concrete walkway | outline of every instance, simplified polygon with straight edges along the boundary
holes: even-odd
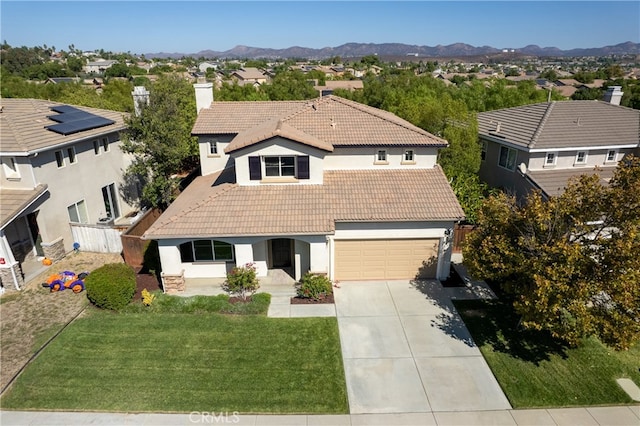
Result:
[[[180,426],[207,425],[263,425],[284,426],[288,425],[305,426],[379,426],[480,425],[523,425],[593,426],[602,425],[640,426],[640,406],[624,407],[600,407],[518,410],[490,411],[382,414],[320,415],[240,415],[236,416],[232,413],[196,412],[185,414],[146,414],[77,412],[44,412],[4,411],[0,412],[0,424],[4,426],[31,426],[54,425],[74,426],[97,425],[147,425],[151,426],[170,425]]]

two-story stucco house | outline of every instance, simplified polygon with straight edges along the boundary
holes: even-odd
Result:
[[[463,218],[463,212],[436,159],[438,149],[448,145],[445,141],[387,112],[333,96],[304,101],[252,102],[212,102],[211,83],[195,84],[200,111],[192,132],[199,138],[202,173],[146,232],[145,238],[158,240],[165,291],[184,285],[191,278],[224,277],[233,266],[255,263],[259,276],[267,276],[269,269],[283,269],[296,279],[308,271],[326,274],[334,280],[407,279],[418,276],[444,278],[449,275],[451,234],[455,223]]]
[[[119,132],[125,128],[123,113],[105,110],[65,105],[42,100],[26,99],[2,99],[0,117],[0,153],[2,165],[0,175],[0,277],[4,286],[20,286],[24,279],[22,264],[43,255],[57,261],[74,248],[70,223],[96,224],[103,218],[117,219],[132,209],[122,198],[120,184],[123,172],[131,160],[119,150]]]
[[[537,104],[478,113],[479,135],[482,146],[482,162],[479,177],[493,187],[502,188],[522,198],[533,190],[541,190],[544,197],[557,195],[563,192],[570,178],[577,175],[597,173],[604,182],[610,180],[619,161],[627,154],[637,149],[640,141],[640,111],[601,101],[563,101]]]

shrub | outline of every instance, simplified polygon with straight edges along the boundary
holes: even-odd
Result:
[[[115,310],[120,310],[130,303],[134,296],[136,288],[136,279],[134,269],[123,263],[106,264],[92,272],[85,280],[86,291],[88,299],[99,308]]]
[[[146,306],[151,306],[152,303],[155,298],[155,295],[150,293],[146,288],[141,291],[142,303]]]
[[[297,286],[297,296],[303,298],[309,298],[317,300],[331,293],[332,289],[332,283],[327,276],[309,273],[306,273],[302,278],[300,282]]]
[[[222,289],[231,295],[237,295],[246,301],[247,297],[254,294],[259,287],[259,282],[257,278],[255,265],[252,263],[248,263],[241,267],[235,267],[228,273],[225,281],[222,285]]]

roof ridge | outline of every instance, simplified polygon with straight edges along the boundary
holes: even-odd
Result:
[[[551,101],[547,106],[542,118],[541,118],[537,128],[532,136],[531,141],[528,145],[529,148],[533,148],[540,136],[543,130],[543,128],[547,121],[557,101]]]

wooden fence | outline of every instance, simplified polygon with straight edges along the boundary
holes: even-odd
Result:
[[[453,252],[454,253],[461,253],[463,244],[466,237],[469,233],[473,231],[474,227],[473,225],[460,225],[456,224],[454,228]]]
[[[151,209],[144,214],[135,224],[128,229],[120,236],[123,256],[126,263],[134,268],[138,268],[142,266],[144,262],[144,253],[146,245],[150,242],[141,238],[144,233],[159,217],[162,212],[158,209]]]

